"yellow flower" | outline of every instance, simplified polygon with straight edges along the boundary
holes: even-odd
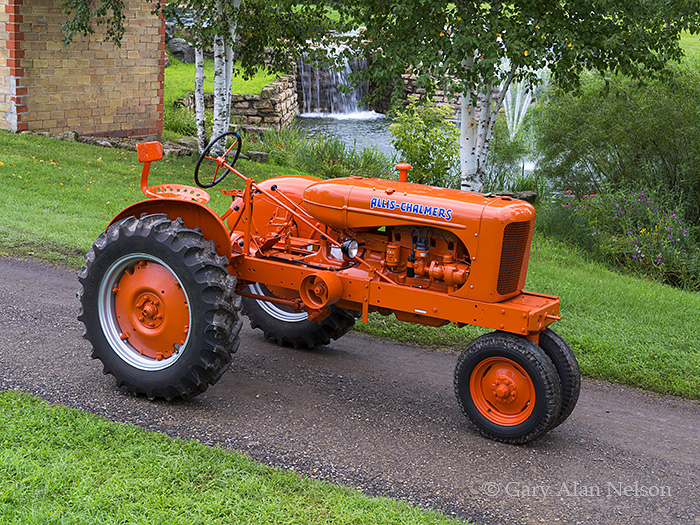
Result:
[[[528,50],[525,50],[524,52],[524,56],[528,56]]]

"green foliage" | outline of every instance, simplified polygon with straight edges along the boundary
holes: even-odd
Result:
[[[496,192],[502,190],[506,190],[514,192],[531,191],[536,192],[539,201],[549,195],[549,190],[546,178],[540,173],[525,172],[525,161],[532,156],[530,141],[531,130],[529,126],[520,128],[515,137],[510,137],[505,118],[499,117],[495,123],[492,141],[488,154],[484,187],[484,192]]]
[[[439,85],[458,93],[474,92],[476,86],[498,85],[511,73],[502,67],[504,60],[509,64],[516,80],[534,80],[537,70],[549,68],[557,84],[571,88],[577,85],[581,73],[586,70],[609,71],[639,78],[663,74],[665,63],[683,57],[678,38],[685,29],[697,32],[700,25],[699,0],[679,1],[638,0],[603,2],[577,0],[565,2],[446,2],[439,0],[378,2],[374,0],[345,0],[336,4],[351,25],[364,25],[364,30],[354,39],[353,46],[357,54],[372,57],[371,69],[358,75],[364,79],[371,77],[379,87],[379,97],[410,67],[423,88],[432,89],[432,79],[439,79]]]
[[[75,35],[90,35],[95,33],[93,23],[98,26],[106,26],[105,39],[113,42],[119,48],[125,31],[124,22],[125,16],[123,12],[124,5],[123,0],[100,0],[96,3],[89,0],[62,0],[61,7],[65,14],[71,17],[63,24],[62,29],[65,34],[63,41],[65,45],[71,43]]]
[[[392,137],[392,144],[401,154],[401,159],[412,165],[413,169],[409,173],[409,181],[435,186],[452,187],[458,186],[459,182],[458,168],[459,164],[459,130],[449,119],[452,115],[452,108],[436,105],[428,99],[421,100],[413,96],[404,109],[397,110],[393,116],[393,122],[389,127]]]
[[[685,220],[696,222],[700,219],[700,141],[697,136],[700,124],[700,60],[689,59],[675,69],[671,82],[650,81],[642,84],[625,77],[616,76],[608,84],[590,75],[586,75],[581,91],[575,95],[554,91],[546,103],[540,104],[535,114],[535,134],[541,158],[538,168],[561,190],[569,189],[578,196],[593,193],[599,194],[608,188],[613,190],[657,188],[669,197],[682,203]]]
[[[538,211],[538,227],[543,233],[579,247],[595,259],[624,271],[693,291],[700,291],[700,248],[695,239],[698,229],[685,221],[679,203],[669,201],[665,195],[652,191],[619,191],[601,194],[586,194],[579,198],[569,190]]]

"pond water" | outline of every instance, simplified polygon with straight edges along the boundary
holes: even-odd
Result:
[[[347,145],[361,150],[366,148],[375,147],[391,158],[398,154],[391,144],[391,136],[388,128],[391,120],[382,114],[371,111],[360,111],[353,113],[336,114],[318,113],[307,113],[298,115],[295,119],[295,125],[306,130],[311,136],[324,135],[335,135]]]

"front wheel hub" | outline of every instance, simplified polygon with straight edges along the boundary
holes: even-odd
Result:
[[[492,390],[498,402],[505,404],[513,403],[517,397],[517,385],[513,380],[506,376],[498,376],[492,386]]]
[[[505,357],[489,357],[480,362],[473,370],[470,380],[470,391],[473,402],[480,413],[488,420],[499,425],[508,426],[515,426],[527,420],[532,413],[535,403],[535,389],[531,378],[519,364],[512,360]]]

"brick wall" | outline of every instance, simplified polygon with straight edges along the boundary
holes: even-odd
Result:
[[[126,30],[120,49],[103,40],[100,27],[94,28],[99,32],[89,37],[77,36],[72,44],[66,47],[61,42],[63,35],[61,28],[66,19],[60,7],[61,0],[0,0],[0,49],[0,82],[0,128],[16,131],[47,131],[53,134],[71,130],[84,135],[103,136],[157,135],[162,134],[165,21],[151,14],[152,4],[143,0],[125,0]]]

